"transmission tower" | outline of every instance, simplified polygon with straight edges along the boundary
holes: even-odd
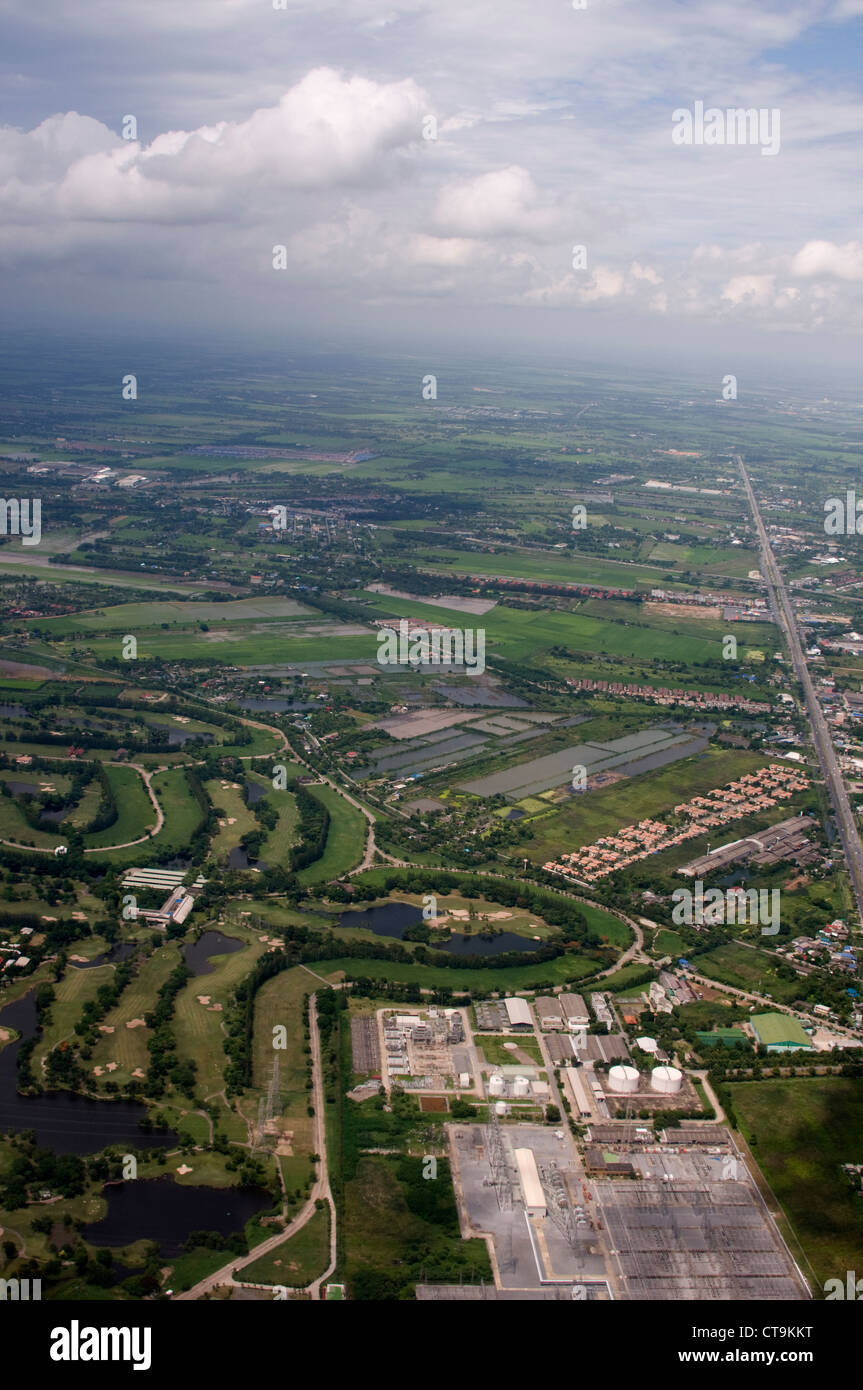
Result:
[[[489,1108],[490,1121],[486,1132],[488,1156],[491,1172],[490,1184],[495,1187],[500,1210],[505,1212],[512,1209],[512,1186],[509,1178],[501,1133],[493,1103]]]

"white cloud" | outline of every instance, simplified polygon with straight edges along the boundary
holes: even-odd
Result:
[[[529,237],[546,234],[556,222],[556,215],[551,208],[541,206],[538,191],[531,174],[522,166],[513,165],[448,185],[441,190],[435,211],[436,221],[447,230],[468,236],[495,237],[506,235],[525,235]]]
[[[794,258],[792,268],[795,275],[802,277],[822,276],[850,281],[863,281],[863,244],[857,241],[850,241],[841,246],[828,241],[812,241],[804,245]]]

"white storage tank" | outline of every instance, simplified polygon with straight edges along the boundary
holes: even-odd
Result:
[[[491,1076],[488,1083],[488,1092],[489,1096],[502,1096],[505,1092],[505,1082],[503,1076],[496,1073]]]
[[[609,1090],[616,1094],[633,1094],[638,1091],[639,1083],[639,1073],[636,1068],[626,1065],[614,1065],[609,1071],[608,1076]]]
[[[508,1108],[505,1102],[501,1101],[495,1102],[494,1111],[498,1117],[502,1117],[507,1116]]]
[[[672,1066],[659,1066],[652,1071],[651,1078],[651,1086],[654,1091],[661,1094],[675,1094],[681,1090],[683,1075],[680,1070]]]
[[[531,1089],[529,1079],[519,1076],[514,1079],[513,1086],[513,1095],[517,1097],[527,1097],[530,1093]]]

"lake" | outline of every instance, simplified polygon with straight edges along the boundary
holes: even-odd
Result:
[[[210,957],[231,953],[243,949],[244,943],[236,938],[229,937],[215,930],[210,930],[203,933],[198,941],[184,946],[182,952],[184,960],[195,976],[205,975],[214,971],[215,967],[210,961]]]
[[[421,908],[411,904],[393,902],[359,911],[355,910],[342,913],[337,923],[339,927],[365,928],[377,935],[402,940],[407,928],[423,921]],[[428,948],[460,955],[494,956],[510,951],[535,951],[542,943],[511,932],[504,932],[489,938],[483,938],[476,933],[470,935],[454,932],[446,943]]]
[[[55,1091],[32,1097],[19,1095],[17,1088],[17,1058],[20,1042],[7,1044],[0,1052],[0,1131],[33,1129],[38,1143],[60,1154],[94,1154],[114,1143],[145,1148],[176,1146],[176,1132],[168,1130],[145,1134],[137,1123],[147,1115],[147,1108],[139,1102],[94,1100],[63,1091]],[[0,1027],[12,1027],[21,1033],[23,1038],[31,1037],[36,1030],[37,1018],[34,992],[0,1010]]]
[[[84,970],[92,969],[107,964],[113,964],[126,959],[132,954],[135,948],[134,943],[130,942],[114,942],[109,950],[98,955],[86,963],[73,961],[68,962],[73,968]]]
[[[184,1242],[192,1231],[215,1230],[224,1235],[243,1229],[245,1223],[258,1213],[269,1210],[272,1204],[269,1193],[259,1188],[221,1188],[179,1185],[167,1176],[163,1178],[106,1184],[101,1193],[108,1205],[108,1212],[102,1220],[85,1226],[82,1232],[84,1239],[96,1246],[125,1247],[142,1238],[157,1242],[163,1254],[172,1257],[181,1254]],[[231,1260],[231,1252],[225,1252],[225,1263]],[[194,1154],[189,1165],[194,1166]]]

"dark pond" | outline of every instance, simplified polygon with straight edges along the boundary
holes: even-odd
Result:
[[[25,714],[26,710],[24,706],[18,704],[8,703],[0,703],[0,717],[4,717],[11,718],[16,716]]]
[[[38,1143],[59,1153],[88,1154],[97,1153],[109,1145],[122,1144],[132,1147],[173,1147],[176,1143],[176,1132],[168,1130],[147,1134],[139,1128],[138,1120],[146,1116],[146,1107],[135,1101],[99,1101],[76,1096],[69,1092],[57,1091],[33,1097],[20,1096],[17,1091],[17,1056],[20,1044],[16,1041],[0,1050],[0,1131],[33,1129]],[[37,1020],[34,993],[31,993],[0,1011],[0,1026],[14,1028],[27,1038],[35,1032]]]
[[[49,822],[53,824],[60,824],[66,817],[69,813],[70,807],[64,807],[54,810],[42,810],[40,816],[40,820]]]
[[[229,937],[218,931],[211,930],[203,933],[198,942],[186,944],[183,948],[183,956],[186,964],[196,976],[212,973],[215,968],[209,961],[210,957],[232,953],[243,948],[244,943],[237,939]]]
[[[395,902],[369,908],[345,912],[339,917],[337,925],[341,927],[363,928],[381,936],[402,939],[406,928],[422,921],[422,911],[414,905]]]
[[[213,735],[207,732],[198,732],[175,728],[169,725],[153,724],[151,727],[160,733],[166,735],[169,746],[173,747],[182,746],[193,740],[199,740],[206,744],[213,744]]]
[[[267,793],[266,789],[258,783],[247,779],[245,784],[246,788],[248,805],[253,806],[257,804]]]
[[[37,796],[39,792],[38,784],[18,781],[10,779],[6,781],[6,785],[13,795],[18,796]]]
[[[269,1209],[272,1204],[268,1192],[255,1188],[218,1188],[203,1186],[183,1186],[167,1177],[106,1185],[101,1194],[108,1203],[108,1213],[101,1221],[88,1224],[82,1231],[84,1239],[97,1246],[125,1247],[142,1238],[157,1242],[165,1256],[178,1256],[189,1233],[198,1230],[215,1230],[224,1235],[243,1229],[246,1222],[256,1214]],[[230,1261],[230,1253],[226,1251],[225,1260]]]
[[[407,928],[423,921],[421,909],[413,905],[395,902],[359,911],[350,911],[342,913],[337,923],[339,927],[365,928],[375,934],[401,940]],[[509,951],[530,951],[538,949],[540,943],[511,932],[503,932],[490,938],[484,938],[477,934],[467,935],[454,932],[445,944],[432,946],[433,949],[464,955],[494,956]]]
[[[127,958],[134,952],[134,944],[130,942],[114,942],[108,951],[102,953],[86,963],[73,961],[69,962],[72,967],[83,970],[92,969],[107,964],[114,964]]]

